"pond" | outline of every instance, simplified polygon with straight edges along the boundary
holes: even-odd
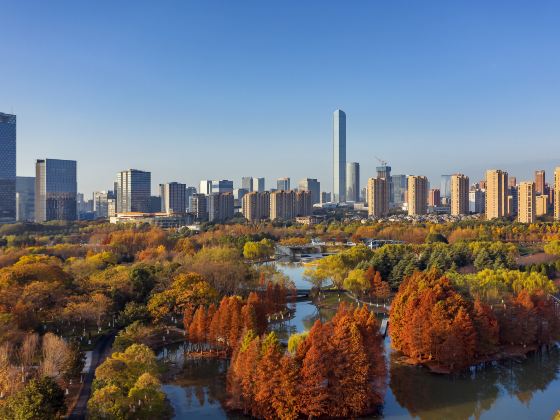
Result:
[[[530,356],[524,361],[507,361],[459,375],[447,376],[432,374],[424,369],[399,364],[390,349],[388,338],[385,344],[388,361],[388,384],[382,417],[389,419],[406,419],[414,417],[427,420],[480,418],[485,419],[551,419],[560,406],[560,349],[556,347]],[[175,410],[175,419],[234,418],[224,410],[222,404],[225,398],[225,373],[227,369],[227,362],[223,360],[183,360],[182,346],[165,353],[160,353],[160,357],[174,358],[175,365],[184,367],[171,382],[162,386]],[[320,311],[310,302],[296,302],[295,307],[295,316],[290,320],[273,324],[272,328],[287,337],[291,333],[309,330],[317,318],[328,319],[333,315],[332,311]],[[291,277],[297,283],[303,272],[303,266],[295,264],[284,265],[276,263],[278,268]]]

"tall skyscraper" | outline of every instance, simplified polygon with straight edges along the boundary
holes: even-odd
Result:
[[[496,218],[506,217],[508,214],[508,173],[501,170],[486,170],[486,201],[485,205],[486,219],[489,220]]]
[[[440,197],[443,199],[450,199],[451,197],[451,179],[452,175],[441,175]]]
[[[201,222],[208,220],[208,216],[207,195],[202,193],[194,193],[191,200],[192,206],[191,212],[192,212],[194,216],[196,221]]]
[[[209,180],[201,180],[199,186],[199,193],[202,194],[208,195],[212,193],[212,185],[213,181]]]
[[[455,174],[451,176],[451,215],[465,215],[469,213],[469,177],[465,175],[461,174]]]
[[[402,206],[403,203],[406,202],[407,180],[407,176],[402,174],[398,174],[400,175],[395,175],[391,176],[392,192],[390,189],[390,205],[398,207]]]
[[[521,182],[518,187],[518,216],[517,220],[521,223],[534,223],[536,219],[536,205],[535,182]]]
[[[542,170],[539,170],[535,171],[535,191],[537,195],[540,195],[545,194],[545,183],[546,185],[545,176],[545,170],[540,169]]]
[[[242,184],[241,188],[247,190],[248,192],[252,192],[253,190],[253,186],[252,177],[242,177]]]
[[[265,178],[261,177],[257,178],[255,177],[253,178],[252,179],[252,191],[259,192],[264,192],[265,190]]]
[[[388,183],[387,179],[378,177],[377,178],[368,178],[367,196],[368,206],[368,215],[371,217],[383,217],[387,215],[389,208],[389,192],[387,187]]]
[[[277,190],[286,191],[290,190],[290,179],[289,177],[286,177],[282,178],[278,178],[277,181]]]
[[[560,167],[556,167],[555,169],[554,176],[554,191],[553,196],[554,206],[554,218],[557,222],[558,221],[560,220]]]
[[[425,176],[408,176],[408,191],[407,195],[408,209],[408,214],[412,216],[413,215],[423,215],[427,213],[427,203],[428,181]]]
[[[311,196],[312,204],[315,204],[321,202],[321,195],[320,182],[316,179],[306,178],[299,181],[298,186],[299,191],[311,191]]]
[[[146,213],[150,212],[151,188],[151,173],[135,169],[131,169],[122,171],[117,174],[117,213],[137,212]]]
[[[346,114],[341,110],[335,110],[333,117],[333,202],[346,202],[346,118]]]
[[[212,182],[211,189],[209,194],[214,193],[224,193],[228,192],[233,193],[233,181],[229,180],[213,180]]]
[[[349,201],[356,202],[360,201],[360,166],[358,162],[348,162],[346,166],[346,182],[347,186],[346,195],[346,200]]]
[[[16,221],[35,221],[35,177],[16,177]]]
[[[160,184],[161,211],[168,214],[181,214],[186,212],[186,185],[178,182],[170,182],[172,183]]]
[[[93,193],[93,210],[95,218],[109,218],[109,193],[106,191],[98,191]]]
[[[10,114],[0,113],[0,223],[10,223],[16,221],[16,116]]]
[[[62,220],[71,221],[77,219],[77,165],[76,161],[70,160],[46,159],[36,160],[35,195],[35,221],[42,222],[56,220]]]

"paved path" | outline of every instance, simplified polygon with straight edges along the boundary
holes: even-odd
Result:
[[[92,384],[95,374],[95,370],[110,354],[115,335],[111,334],[102,337],[98,342],[92,352],[91,366],[89,372],[85,374],[83,386],[82,387],[76,404],[72,412],[68,418],[71,420],[82,420],[86,418],[87,408],[87,403],[90,397],[92,389]]]

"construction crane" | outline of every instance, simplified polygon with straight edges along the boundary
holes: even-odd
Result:
[[[376,156],[373,156],[380,162],[381,166],[387,166],[387,161],[384,160]]]

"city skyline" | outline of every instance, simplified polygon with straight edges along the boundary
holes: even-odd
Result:
[[[223,14],[208,4],[173,4],[165,8],[139,2],[133,11],[124,5],[112,5],[110,15],[102,14],[103,7],[61,1],[55,5],[7,4],[3,9],[4,19],[0,34],[12,41],[4,46],[7,59],[0,70],[0,78],[11,81],[3,86],[0,110],[18,115],[18,176],[33,176],[34,160],[42,156],[78,160],[79,189],[88,196],[113,184],[112,174],[130,167],[153,172],[152,192],[162,183],[175,181],[196,186],[200,179],[239,179],[248,172],[267,178],[268,189],[277,177],[318,178],[326,191],[331,190],[331,112],[340,107],[347,113],[347,161],[359,162],[363,180],[375,174],[376,155],[389,162],[395,174],[424,174],[435,187],[440,174],[461,172],[474,181],[482,178],[487,168],[501,168],[523,180],[531,179],[534,168],[552,172],[559,158],[555,149],[560,125],[556,117],[558,108],[560,59],[552,52],[560,35],[555,19],[560,5],[518,5],[510,7],[474,1],[467,5],[409,4],[404,15],[402,5],[353,4],[353,8],[335,4],[292,4],[299,13],[287,13],[292,8],[278,5],[227,5]],[[332,24],[340,19],[353,23],[341,31],[332,31]],[[212,144],[212,159],[191,159],[196,155],[205,156],[208,144]],[[159,29],[148,34],[141,30],[148,21]],[[539,148],[517,147],[539,141]],[[129,23],[124,32],[121,26],[125,16]],[[288,24],[294,34],[284,33]]]

